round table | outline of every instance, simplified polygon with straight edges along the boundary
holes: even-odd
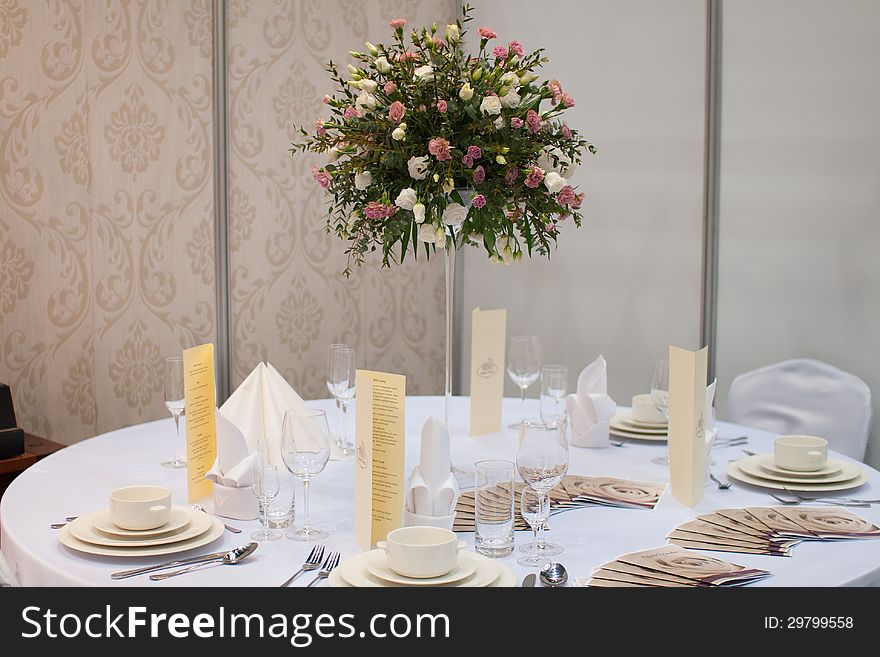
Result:
[[[110,572],[161,562],[165,557],[125,559],[87,556],[61,546],[49,524],[105,507],[111,489],[139,483],[158,483],[172,488],[176,504],[186,500],[185,472],[161,469],[174,426],[170,418],[110,432],[65,448],[28,469],[7,489],[0,507],[0,549],[20,584],[27,586],[277,586],[300,567],[311,546],[286,539],[261,544],[253,556],[239,566],[213,567],[161,582],[151,582],[144,576],[118,581],[110,580]],[[591,569],[624,553],[664,545],[668,533],[681,522],[719,508],[777,505],[765,490],[736,482],[726,492],[709,485],[701,502],[691,509],[676,501],[667,490],[654,510],[588,507],[553,516],[549,539],[564,546],[565,551],[559,558],[573,576],[588,576]],[[766,568],[774,575],[755,586],[880,585],[880,551],[875,540],[828,542],[805,542],[795,547],[790,558],[718,552],[708,553],[744,566]],[[360,551],[354,540],[353,461],[332,461],[312,483],[311,514],[313,523],[331,531],[326,546],[349,557]],[[596,449],[571,448],[570,474],[613,476],[649,481],[667,481],[667,467],[652,463],[652,458],[665,452],[665,444],[630,441],[623,447]],[[516,431],[506,429],[497,434],[474,438],[468,435],[469,397],[452,400],[452,462],[464,468],[485,457],[515,460]],[[429,416],[443,417],[442,397],[409,397],[406,401],[406,474],[417,461],[421,426]],[[770,452],[774,436],[766,432],[720,422],[718,437],[748,435],[750,451]],[[239,536],[227,532],[215,542],[180,556],[230,549],[247,542],[258,522],[228,521],[244,530]],[[714,472],[721,475],[727,462],[742,456],[741,446],[713,450]],[[863,465],[870,481],[854,497],[880,498],[880,472]],[[504,425],[519,419],[520,400],[504,399]],[[339,419],[333,400],[309,401],[308,405],[326,409],[333,427],[338,428]],[[852,509],[859,515],[880,525],[880,507]],[[529,570],[516,564],[517,552],[503,560],[517,572],[518,582]],[[530,533],[517,532],[517,544],[531,539]],[[537,413],[537,400],[528,400],[528,413]],[[304,586],[312,578],[302,575],[294,585]],[[473,533],[461,537],[473,546]]]

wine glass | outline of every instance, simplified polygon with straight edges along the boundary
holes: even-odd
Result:
[[[252,489],[259,502],[261,529],[253,532],[251,538],[257,541],[273,541],[281,538],[280,532],[268,529],[268,509],[270,501],[278,495],[280,488],[280,479],[277,466],[271,464],[263,455],[263,449],[261,449],[253,468]]]
[[[292,529],[285,535],[290,539],[300,541],[313,541],[328,537],[328,532],[311,526],[309,512],[309,482],[325,468],[330,456],[330,431],[325,411],[313,409],[293,409],[287,411],[284,416],[282,432],[282,458],[289,471],[303,481],[304,499],[304,523],[300,529]]]
[[[655,364],[651,385],[651,396],[655,406],[658,410],[668,421],[669,413],[669,363],[668,359],[662,359]],[[651,462],[662,465],[669,465],[668,446],[668,438],[667,440],[667,455],[656,457]]]
[[[525,482],[537,494],[540,510],[546,503],[549,509],[549,502],[547,495],[551,489],[558,485],[568,470],[569,460],[569,445],[564,422],[546,423],[539,419],[526,419],[522,421],[516,457],[516,463],[519,474]],[[560,546],[544,543],[543,535],[544,523],[541,522],[535,534],[535,540],[538,545],[544,544],[544,555],[548,556],[547,549],[558,549],[557,554],[562,551]]]
[[[567,392],[568,370],[565,365],[546,365],[541,368],[540,378],[541,382],[540,413],[542,420],[546,423],[550,423],[564,421],[566,412],[564,400]]]
[[[347,407],[355,395],[355,353],[353,348],[345,344],[333,344],[329,346],[328,361],[327,388],[337,401],[337,406],[340,410],[341,434],[335,439],[335,443],[344,457],[354,456],[355,447],[347,438]]]
[[[187,463],[182,454],[182,443],[180,433],[180,417],[185,409],[184,374],[184,366],[182,357],[177,356],[165,358],[164,381],[164,396],[166,407],[173,416],[176,427],[176,434],[171,450],[172,458],[162,463],[162,467],[176,469],[187,467]]]
[[[527,388],[538,379],[541,365],[541,344],[536,336],[513,336],[510,341],[509,350],[507,357],[507,372],[512,382],[520,388],[521,396],[521,420],[525,420],[525,401]],[[509,428],[520,429],[520,423],[510,424]]]
[[[543,502],[536,491],[528,486],[524,486],[521,493],[520,502],[520,514],[529,525],[533,532],[533,542],[527,543],[520,547],[520,551],[527,555],[518,559],[517,563],[524,566],[533,567],[542,566],[547,562],[547,558],[562,553],[561,547],[546,543],[542,535],[539,539],[538,533],[539,529],[543,528],[549,515],[549,498],[545,496]]]

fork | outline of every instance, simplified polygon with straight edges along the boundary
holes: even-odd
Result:
[[[827,498],[819,497],[813,498],[802,496],[799,493],[784,486],[785,491],[801,502],[806,503],[814,502],[818,503],[845,506],[858,506],[869,507],[872,503],[866,500],[856,500],[844,498]]]
[[[844,507],[870,507],[870,504],[864,503],[839,502],[835,501],[821,501],[819,498],[815,499],[803,499],[787,489],[785,490],[796,498],[793,500],[786,500],[771,492],[768,494],[772,497],[784,505],[799,505],[803,503],[808,503],[815,502],[821,504],[827,504]]]
[[[327,558],[318,574],[307,586],[309,588],[321,580],[327,578],[335,567],[339,564],[340,556],[340,552],[331,552]]]
[[[716,483],[719,490],[728,490],[731,486],[731,482],[723,482],[710,472],[709,476],[712,481]]]
[[[322,560],[325,548],[323,544],[314,546],[304,562],[302,567],[282,584],[279,586],[282,588],[286,587],[296,579],[297,577],[305,572],[315,570],[319,568]]]

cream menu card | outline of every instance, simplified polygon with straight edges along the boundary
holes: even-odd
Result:
[[[505,370],[505,346],[507,309],[502,309],[483,311],[478,308],[473,310],[472,321],[471,377],[471,406],[470,435],[477,436],[501,431],[503,393]]]
[[[405,418],[404,413],[405,391],[405,377],[401,375],[361,370],[357,370],[355,386],[356,406],[355,522],[356,543],[364,550],[370,549],[377,541],[384,540],[388,532],[401,526],[404,498]]]
[[[676,347],[669,346],[669,422],[668,431],[670,482],[673,496],[686,505],[694,507],[704,495],[706,446],[705,442],[707,358],[707,347],[695,352]]]
[[[188,498],[191,503],[212,495],[212,484],[205,476],[212,466],[216,458],[216,437],[214,351],[214,345],[210,343],[183,350],[184,378],[188,483]]]

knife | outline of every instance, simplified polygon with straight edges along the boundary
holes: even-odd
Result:
[[[204,561],[209,561],[213,559],[222,558],[229,550],[221,551],[205,555],[167,562],[161,564],[113,573],[111,575],[111,579],[118,580],[152,572],[158,570],[180,566],[190,565]]]
[[[530,573],[524,578],[521,587],[534,587],[536,584],[536,573]]]

